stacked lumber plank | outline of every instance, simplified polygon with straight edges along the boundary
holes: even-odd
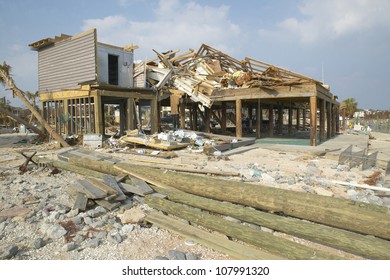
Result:
[[[218,232],[266,251],[265,258],[306,259],[339,259],[343,257],[321,247],[306,246],[271,233],[262,231],[261,226],[275,231],[369,259],[390,259],[390,215],[386,207],[310,194],[278,189],[261,185],[254,185],[238,182],[232,182],[208,176],[191,175],[180,172],[161,171],[160,169],[121,162],[116,163],[105,161],[82,160],[74,158],[67,163],[53,161],[55,167],[71,170],[80,170],[85,173],[87,169],[101,178],[104,172],[113,175],[127,174],[147,183],[157,192],[165,196],[145,195],[145,201],[153,208],[169,215],[163,219],[158,213],[152,213],[146,220],[173,232],[188,236],[192,229],[173,220],[176,217],[188,221],[193,225],[200,225],[212,232]],[[209,239],[199,242],[216,249],[215,242]],[[246,258],[249,256],[239,256],[226,251],[226,245],[218,248],[236,258]],[[225,217],[237,219],[238,223],[233,222]],[[193,234],[199,238],[200,233]]]

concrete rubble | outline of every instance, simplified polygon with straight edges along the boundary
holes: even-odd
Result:
[[[64,170],[57,174],[52,174],[51,166],[37,166],[30,164],[27,172],[20,174],[17,166],[25,161],[17,152],[3,151],[1,158],[7,161],[7,167],[1,168],[0,219],[0,243],[1,259],[123,259],[127,258],[162,259],[224,259],[229,257],[198,245],[189,247],[178,236],[174,237],[166,231],[149,225],[144,219],[153,209],[144,203],[143,197],[137,194],[127,192],[124,199],[117,200],[119,206],[112,209],[96,204],[99,199],[88,199],[85,211],[72,208],[76,198],[69,187],[77,181],[86,177]],[[204,167],[217,171],[239,171],[240,176],[225,177],[226,180],[256,184],[264,184],[278,188],[316,194],[322,196],[347,199],[382,206],[390,207],[390,193],[356,187],[352,183],[362,183],[376,172],[381,173],[376,179],[376,185],[384,188],[389,187],[384,170],[375,166],[363,171],[358,168],[340,164],[331,155],[318,157],[315,152],[288,152],[264,148],[260,145],[254,149],[230,156],[228,162],[215,155],[191,154],[186,149],[176,152],[178,157],[166,160],[167,164],[172,163],[199,166],[200,161],[204,163]],[[76,149],[51,150],[43,147],[37,153],[52,159],[58,159],[59,154],[68,152],[92,158],[98,155],[102,158],[126,160],[128,156],[125,152],[106,149],[99,152]],[[326,181],[335,179],[350,182],[350,186],[335,185]],[[144,252],[139,251],[145,241],[150,247],[150,251]],[[177,132],[174,137],[185,138],[185,133]],[[112,204],[118,196],[105,200]],[[129,253],[127,246],[134,246],[133,252]],[[274,230],[268,229],[270,234],[275,234]],[[124,191],[123,185],[118,185]],[[137,155],[142,158],[146,155]]]

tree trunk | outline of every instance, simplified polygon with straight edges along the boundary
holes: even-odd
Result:
[[[11,112],[2,107],[0,107],[0,112],[4,113],[5,114],[10,118],[18,122],[23,124],[34,132],[36,133],[43,138],[47,136],[46,135],[36,127],[32,125],[23,119],[15,115]]]
[[[15,84],[13,80],[6,71],[4,71],[1,67],[0,69],[0,77],[1,75],[3,81],[8,85],[9,89],[11,89],[15,95],[17,95],[26,106],[47,131],[49,135],[50,135],[64,147],[68,147],[70,145],[51,127],[41,115],[31,104],[26,98],[24,92],[19,89]]]

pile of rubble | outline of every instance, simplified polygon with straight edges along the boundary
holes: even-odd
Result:
[[[190,50],[183,54],[175,56],[179,51],[173,51],[163,54],[157,53],[158,58],[153,60],[142,62],[135,66],[135,73],[134,75],[135,85],[139,87],[147,86],[156,88],[158,91],[166,89],[170,91],[171,95],[171,104],[178,104],[178,99],[182,94],[186,94],[195,102],[199,102],[204,106],[209,108],[213,105],[210,97],[218,92],[219,89],[261,87],[271,89],[277,86],[302,84],[309,82],[314,82],[322,85],[322,83],[313,79],[255,59],[247,57],[243,60],[238,60],[222,52],[204,44],[203,44],[197,52]]]

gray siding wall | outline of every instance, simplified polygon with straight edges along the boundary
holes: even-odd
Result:
[[[108,83],[108,55],[113,55],[118,56],[118,86],[130,88],[133,87],[133,53],[116,48],[98,44],[97,48],[98,54],[98,81],[101,82]]]
[[[65,89],[75,89],[80,87],[79,83],[96,79],[96,31],[94,29],[81,34],[59,42],[38,51],[38,65],[39,87],[39,92],[48,92],[57,91]]]

